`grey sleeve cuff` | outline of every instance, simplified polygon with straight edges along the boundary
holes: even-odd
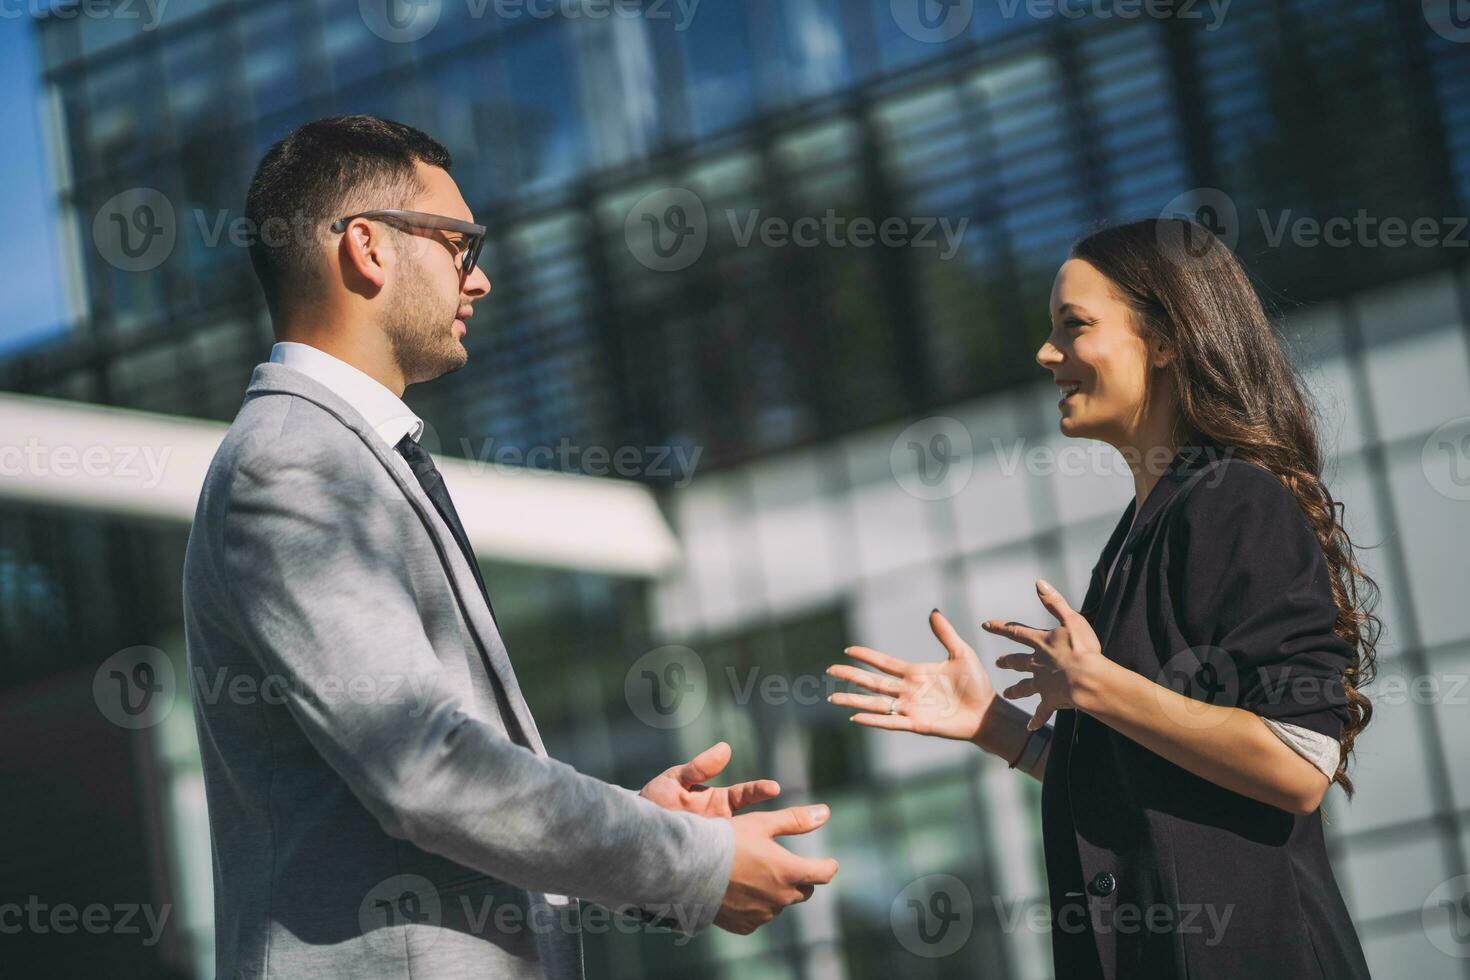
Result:
[[[641,908],[629,907],[625,911],[649,923],[694,936],[708,928],[718,913],[729,883],[735,852],[733,825],[729,819],[704,817],[686,813],[675,813],[658,808],[661,814],[689,823],[700,843],[690,856],[688,879],[679,890],[679,897],[671,905]],[[621,787],[614,787],[638,799],[641,804],[657,808],[657,804],[642,798],[638,792]]]
[[[701,817],[690,815],[690,819],[698,821],[705,825],[711,839],[708,852],[709,858],[702,866],[702,870],[692,878],[688,890],[689,904],[684,914],[679,915],[681,930],[691,936],[696,935],[709,927],[718,913],[730,880],[735,851],[733,824],[729,819]]]
[[[1263,722],[1285,743],[1305,759],[1310,762],[1330,780],[1336,772],[1340,758],[1340,746],[1337,740],[1302,727],[1263,717]]]

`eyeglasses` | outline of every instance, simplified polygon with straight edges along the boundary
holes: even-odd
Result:
[[[462,278],[468,277],[475,267],[487,233],[485,226],[453,218],[428,213],[396,209],[366,211],[337,219],[330,227],[332,232],[344,232],[348,223],[357,218],[382,221],[411,228],[452,232],[460,236],[454,240],[458,254]]]

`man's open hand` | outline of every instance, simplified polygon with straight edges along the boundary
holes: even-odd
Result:
[[[649,782],[640,792],[641,796],[668,810],[686,812],[712,818],[731,818],[738,811],[776,797],[781,789],[774,780],[764,779],[718,788],[702,785],[723,772],[731,758],[731,746],[722,741],[707,749],[688,762],[670,768]]]

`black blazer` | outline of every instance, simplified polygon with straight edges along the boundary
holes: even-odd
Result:
[[[1079,711],[1059,710],[1042,789],[1043,838],[1052,912],[1052,941],[1058,980],[1100,977],[1115,980],[1294,978],[1350,980],[1369,977],[1362,949],[1328,862],[1319,810],[1304,818],[1235,793],[1188,772]],[[1134,505],[1131,501],[1103,550],[1080,610],[1098,634],[1105,657],[1201,701],[1235,706],[1337,738],[1347,718],[1341,678],[1352,647],[1332,632],[1335,614],[1325,556],[1291,493],[1265,469],[1232,456],[1196,431],[1151,491],[1130,534]],[[1122,554],[1105,591],[1106,569],[1121,546]]]

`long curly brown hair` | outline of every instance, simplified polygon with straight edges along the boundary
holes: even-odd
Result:
[[[1180,405],[1180,433],[1196,428],[1235,455],[1267,469],[1293,494],[1320,543],[1330,569],[1332,594],[1338,613],[1333,631],[1352,645],[1356,655],[1343,675],[1348,719],[1342,731],[1340,762],[1332,779],[1351,797],[1355,789],[1346,771],[1355,740],[1372,719],[1372,704],[1362,690],[1376,674],[1375,651],[1383,624],[1373,612],[1379,598],[1378,586],[1359,566],[1343,518],[1343,503],[1334,499],[1323,481],[1316,411],[1239,260],[1210,230],[1185,219],[1159,218],[1109,226],[1087,235],[1072,246],[1071,257],[1086,261],[1107,277],[1132,309],[1144,334],[1174,352],[1167,371]]]

